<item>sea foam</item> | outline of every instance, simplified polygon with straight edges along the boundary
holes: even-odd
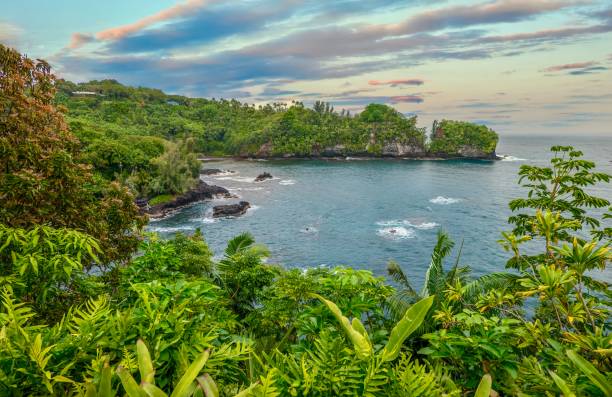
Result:
[[[500,154],[499,157],[501,157],[501,161],[506,161],[510,162],[519,161],[527,161],[527,159],[517,157],[510,155],[506,155]]]
[[[414,238],[415,234],[414,230],[401,227],[388,227],[379,229],[378,228],[377,234],[382,237],[387,239],[396,240],[400,240]]]
[[[439,226],[439,224],[434,222],[424,222],[416,224],[414,224],[408,221],[404,221],[403,223],[407,226],[421,230],[427,230],[432,229],[438,226]]]
[[[463,201],[460,199],[450,197],[438,196],[437,197],[430,199],[429,202],[440,205],[448,205]]]
[[[191,230],[195,230],[195,227],[191,226],[178,226],[174,227],[148,227],[149,231],[161,233],[168,233],[182,231]]]

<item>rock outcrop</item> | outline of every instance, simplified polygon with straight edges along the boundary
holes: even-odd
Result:
[[[228,171],[220,169],[212,168],[206,168],[208,169],[203,169],[200,171],[200,175],[207,175],[205,176],[215,175],[226,172],[228,172]]]
[[[214,185],[210,185],[202,181],[200,181],[196,187],[183,194],[177,196],[172,200],[168,202],[151,206],[140,201],[140,205],[141,212],[148,214],[153,218],[157,218],[162,217],[171,212],[199,201],[223,197],[228,198],[232,197],[228,190],[222,187]]]
[[[270,173],[266,172],[264,172],[256,177],[254,181],[257,182],[261,182],[267,179],[272,179],[273,177]]]
[[[250,203],[245,201],[241,201],[237,204],[219,205],[213,207],[213,217],[216,218],[220,217],[239,216],[244,214],[250,207]]]
[[[498,157],[494,151],[488,153],[480,149],[470,145],[464,145],[458,148],[458,154],[462,157],[466,158],[483,159],[497,159]]]
[[[382,156],[389,157],[422,157],[426,155],[424,148],[420,145],[416,145],[406,144],[395,141],[389,142],[383,145],[382,150]]]

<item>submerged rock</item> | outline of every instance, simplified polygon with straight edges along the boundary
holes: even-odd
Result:
[[[250,202],[242,201],[237,204],[219,205],[213,207],[213,217],[217,218],[218,217],[235,216],[239,216],[244,214],[250,207]]]
[[[212,168],[208,168],[206,169],[202,169],[200,172],[201,175],[214,175],[226,172],[228,172],[221,169]]]
[[[178,195],[168,202],[151,206],[147,205],[141,205],[141,212],[149,214],[151,217],[155,218],[162,217],[171,212],[191,204],[197,202],[209,199],[220,198],[220,197],[231,198],[232,196],[228,190],[222,187],[214,185],[210,185],[202,181],[200,181],[196,187],[180,195]],[[141,202],[140,204],[145,204]]]
[[[272,179],[273,177],[270,173],[266,172],[263,173],[259,175],[255,178],[255,182],[259,182],[263,181],[267,179]]]

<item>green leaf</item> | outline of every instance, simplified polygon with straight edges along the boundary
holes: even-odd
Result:
[[[489,397],[492,389],[492,380],[491,375],[487,374],[485,374],[482,378],[479,384],[474,396],[477,397]]]
[[[152,360],[149,352],[144,342],[140,338],[137,342],[137,357],[141,378],[141,382],[146,383],[154,384],[154,370]]]
[[[391,332],[388,343],[383,350],[382,355],[383,361],[390,361],[395,359],[399,354],[402,345],[406,338],[416,330],[420,326],[431,306],[433,304],[434,296],[430,296],[417,302],[408,309],[401,320],[396,325]]]
[[[100,382],[98,394],[99,397],[113,397],[111,379],[112,381],[112,371],[110,366],[106,362],[104,366],[101,372],[102,372]]]
[[[144,383],[142,384],[142,388],[148,397],[167,397],[167,394],[163,392],[163,391],[153,384],[149,383]]]
[[[347,317],[343,316],[342,313],[336,304],[328,300],[317,294],[311,294],[315,297],[323,302],[341,325],[354,346],[357,356],[361,359],[367,359],[372,355],[373,349],[368,337],[361,334],[361,332],[357,330],[352,326]],[[363,330],[363,325],[360,326]]]
[[[563,397],[576,397],[576,396],[569,388],[564,380],[551,370],[547,370],[553,379],[558,388],[560,389],[563,394]]]
[[[117,367],[117,373],[126,392],[129,397],[145,397],[146,395],[140,388],[137,383],[131,375],[126,369],[121,366]]]
[[[234,396],[235,397],[245,397],[250,396],[251,392],[258,386],[260,382],[259,381],[252,384],[247,388],[243,390]]]
[[[219,397],[219,392],[218,388],[216,384],[209,374],[204,374],[196,379],[200,387],[203,391],[206,397]]]
[[[206,350],[194,361],[183,375],[172,393],[170,397],[187,397],[191,394],[192,390],[192,384],[206,363],[210,355],[210,350]]]
[[[569,358],[606,396],[612,396],[612,384],[610,384],[604,375],[595,368],[592,364],[572,350],[567,350],[566,353]]]

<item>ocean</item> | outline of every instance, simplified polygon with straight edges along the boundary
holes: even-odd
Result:
[[[258,243],[266,245],[271,252],[270,263],[278,263],[288,267],[325,266],[341,265],[370,270],[376,275],[385,276],[387,261],[393,260],[399,263],[410,278],[419,286],[427,268],[438,230],[445,230],[457,244],[448,261],[449,267],[455,260],[462,241],[461,263],[471,267],[475,276],[502,270],[509,256],[497,242],[501,237],[501,232],[512,230],[506,219],[511,213],[507,205],[511,199],[526,196],[527,191],[517,184],[519,167],[523,164],[546,166],[551,156],[549,149],[551,145],[571,145],[585,153],[585,158],[596,162],[598,170],[612,174],[612,137],[577,136],[573,137],[515,136],[501,137],[497,152],[508,156],[503,161],[450,160],[446,161],[372,160],[333,161],[329,160],[209,161],[203,167],[230,170],[235,172],[203,178],[206,182],[226,187],[241,199],[216,200],[196,204],[164,219],[150,222],[147,229],[168,237],[177,232],[192,233],[199,227],[216,256],[222,256],[227,240],[245,231],[252,233]],[[213,219],[211,215],[213,205],[248,200],[253,208],[239,218]],[[590,191],[604,198],[612,200],[612,184],[606,184]],[[255,184],[254,178],[266,170],[275,178]],[[594,276],[612,282],[612,270]]]

